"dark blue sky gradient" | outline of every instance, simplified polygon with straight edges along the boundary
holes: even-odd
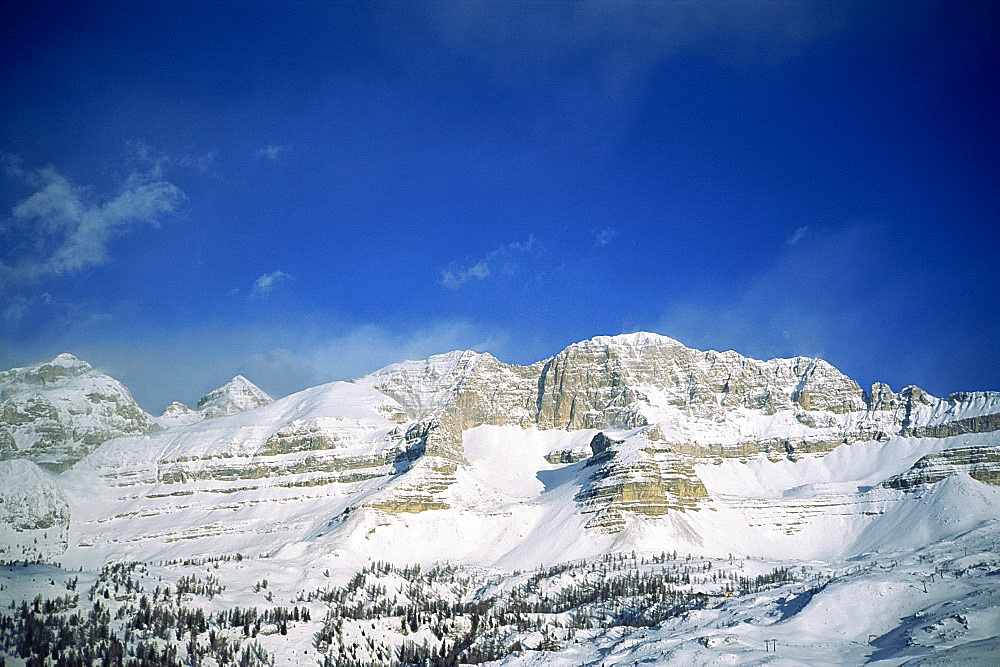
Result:
[[[998,179],[1000,163],[1000,11],[995,3],[262,3],[6,3],[0,5],[0,333],[0,367],[32,363],[70,350],[124,381],[145,408],[158,412],[172,399],[191,401],[239,372],[278,396],[325,380],[353,377],[398,360],[469,346],[521,364],[544,358],[579,338],[641,329],[661,332],[694,347],[736,350],[753,357],[820,355],[862,383],[917,384],[938,395],[965,389],[1000,389]],[[140,213],[139,196],[148,196],[155,212]],[[71,205],[91,215],[59,214]]]

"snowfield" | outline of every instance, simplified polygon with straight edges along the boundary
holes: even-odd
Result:
[[[520,665],[751,664],[993,664],[1000,642],[1000,407],[996,393],[981,392],[936,399],[916,389],[863,391],[823,361],[802,359],[756,362],[732,353],[699,353],[663,337],[642,334],[589,340],[532,367],[506,366],[485,354],[455,353],[394,365],[363,379],[322,385],[273,402],[242,376],[207,396],[197,411],[175,405],[146,432],[109,439],[60,475],[23,458],[0,461],[0,652],[8,665],[133,661],[137,664],[479,664]],[[77,374],[56,387],[60,401],[94,421],[80,392],[114,385],[78,360],[60,357]],[[19,409],[43,404],[46,395],[32,379],[41,366],[9,371]],[[552,373],[557,389],[541,387]]]

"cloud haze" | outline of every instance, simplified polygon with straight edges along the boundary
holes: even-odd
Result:
[[[292,279],[292,276],[282,271],[278,270],[273,272],[261,275],[254,283],[251,291],[251,295],[256,296],[265,296],[272,292],[276,285]]]
[[[614,238],[619,233],[613,228],[609,227],[603,229],[595,234],[595,247],[603,247],[609,245]]]
[[[530,235],[525,242],[512,242],[495,249],[484,257],[464,267],[454,263],[442,271],[438,283],[449,289],[455,290],[471,280],[483,280],[496,272],[492,267],[498,267],[501,273],[511,275],[517,272],[519,259],[537,247],[537,241],[534,235]]]
[[[275,161],[283,154],[292,148],[290,145],[278,145],[270,144],[265,147],[258,150],[257,154],[271,161]]]
[[[791,246],[797,244],[805,238],[809,232],[809,226],[802,226],[798,227],[788,239],[786,243]]]
[[[107,335],[99,340],[85,334],[94,327],[84,322],[70,322],[63,341],[35,345],[0,345],[0,369],[49,360],[61,351],[71,352],[127,385],[143,409],[157,414],[175,399],[192,406],[201,396],[241,373],[276,398],[325,382],[354,379],[393,363],[462,348],[491,353],[505,360],[511,339],[506,329],[482,327],[466,320],[441,320],[393,324],[361,323],[348,326],[320,326],[222,327],[212,326],[153,334],[142,340],[125,340]]]
[[[138,172],[133,172],[116,194],[102,201],[94,197],[90,189],[78,186],[50,165],[34,171],[24,170],[16,156],[6,156],[7,173],[33,188],[34,192],[13,207],[9,216],[0,225],[0,237],[7,249],[0,259],[0,275],[8,282],[18,283],[49,275],[71,274],[89,266],[102,264],[108,260],[108,246],[113,238],[126,234],[138,224],[157,226],[164,217],[176,212],[185,199],[184,193],[172,183]]]

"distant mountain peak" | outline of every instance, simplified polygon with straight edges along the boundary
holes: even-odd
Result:
[[[74,378],[90,373],[98,375],[90,364],[69,353],[61,353],[51,360],[24,367],[14,368],[0,372],[0,381],[16,381],[29,384],[50,384],[65,378]]]
[[[65,352],[56,356],[49,364],[67,367],[82,367],[91,368],[91,365],[87,362],[82,360],[70,353]]]
[[[59,471],[69,467],[105,441],[126,435],[147,433],[153,426],[152,418],[137,405],[128,389],[115,379],[96,370],[88,363],[69,353],[62,353],[50,361],[0,372],[0,459],[26,458],[50,469]]]
[[[196,409],[201,412],[207,417],[215,417],[233,414],[269,404],[273,402],[272,398],[243,375],[236,375],[232,380],[205,395],[198,401]]]
[[[166,407],[163,413],[163,416],[175,414],[186,414],[191,412],[190,408],[186,405],[178,401],[175,401]]]

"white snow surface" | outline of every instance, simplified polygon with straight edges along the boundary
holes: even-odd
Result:
[[[365,505],[429,470],[425,460],[393,460],[417,420],[444,408],[457,385],[485,355],[457,352],[390,366],[358,381],[324,384],[279,400],[208,419],[177,406],[157,420],[163,430],[109,441],[62,475],[52,475],[25,461],[0,461],[0,538],[13,558],[33,554],[91,574],[107,561],[137,560],[152,564],[153,574],[174,582],[183,570],[163,562],[242,553],[249,559],[218,568],[229,589],[209,606],[263,604],[252,582],[267,577],[279,603],[291,604],[300,591],[343,582],[372,561],[411,564],[456,563],[491,591],[514,585],[515,572],[572,561],[593,562],[606,554],[681,552],[759,573],[781,566],[810,574],[758,594],[722,599],[649,628],[624,627],[589,631],[551,651],[533,650],[538,638],[525,638],[525,652],[502,659],[504,665],[651,664],[902,664],[907,660],[974,664],[1000,647],[1000,489],[960,473],[908,493],[878,486],[927,455],[958,447],[1000,448],[1000,431],[935,438],[900,437],[844,444],[829,452],[790,459],[707,459],[693,466],[709,497],[695,507],[655,516],[629,515],[621,532],[608,532],[586,527],[593,516],[581,501],[581,491],[598,483],[594,460],[550,464],[548,453],[587,451],[597,429],[573,431],[482,425],[462,433],[464,458],[442,496],[449,508],[391,514]],[[791,412],[768,415],[740,407],[727,425],[698,422],[694,441],[726,444],[739,438],[797,438],[807,429]],[[1000,412],[1000,392],[976,392],[918,406],[920,424],[933,425]],[[39,564],[27,572],[0,571],[0,607],[37,594],[45,581],[61,575]],[[283,665],[315,660],[314,627],[301,627],[284,636],[267,636],[265,643]],[[689,433],[695,428],[657,387],[637,387],[648,399],[642,407],[649,421],[672,433]],[[646,430],[604,431],[622,442],[614,454],[622,465],[648,460]],[[270,444],[281,435],[327,438],[335,446],[274,453]],[[682,345],[653,333],[595,338],[587,344]],[[257,395],[238,376],[224,397]],[[18,531],[12,518],[54,527]],[[62,355],[51,363],[78,369],[83,362]],[[323,618],[322,604],[312,602],[314,620]],[[777,651],[764,650],[764,640],[777,642]]]

